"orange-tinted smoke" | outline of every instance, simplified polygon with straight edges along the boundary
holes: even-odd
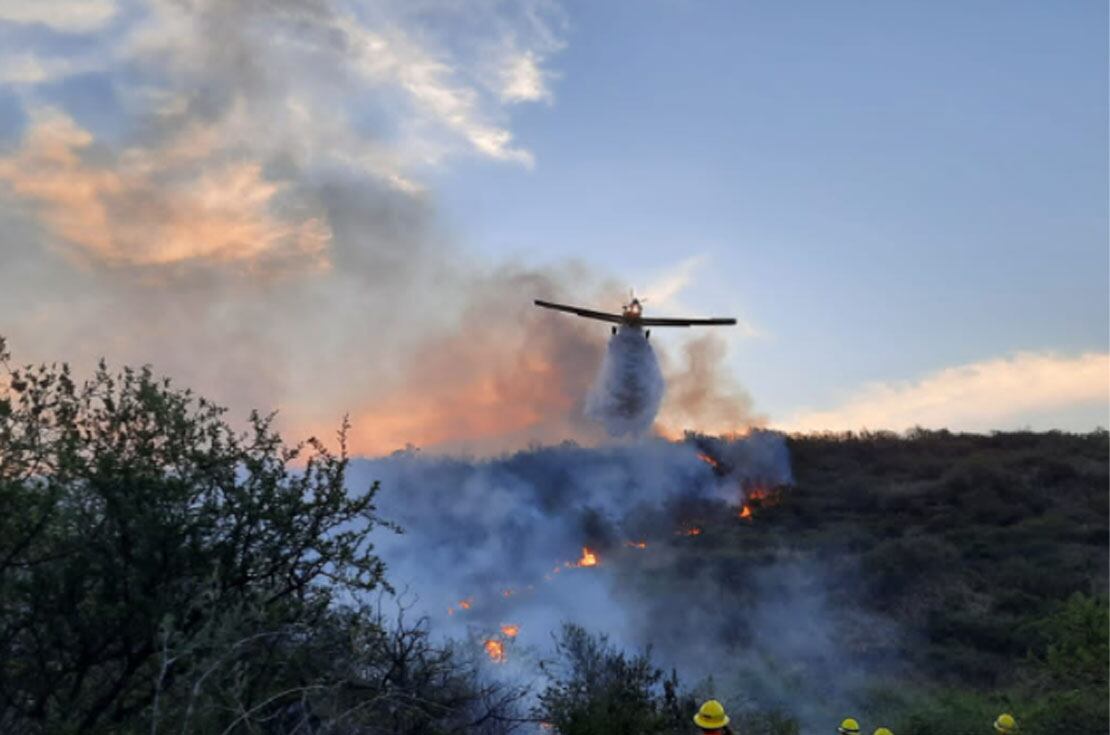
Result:
[[[679,438],[686,429],[708,434],[725,435],[742,434],[765,423],[765,418],[753,413],[753,401],[726,363],[726,345],[722,336],[712,331],[707,331],[684,344],[679,362],[661,354],[667,391],[656,427],[657,432],[669,438]]]

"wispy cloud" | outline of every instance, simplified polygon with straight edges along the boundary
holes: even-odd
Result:
[[[1092,352],[1070,357],[1047,353],[1021,353],[1011,356],[943,369],[916,381],[885,382],[869,385],[837,407],[825,410],[804,411],[780,423],[784,429],[799,431],[882,429],[902,430],[915,426],[981,431],[1026,425],[1029,416],[1045,417],[1084,405],[1105,412],[1110,401],[1110,353]]]
[[[673,300],[692,283],[697,273],[706,262],[706,255],[698,254],[684,259],[668,269],[648,285],[641,293],[641,297],[656,306],[665,307],[672,305]]]
[[[547,100],[551,99],[551,92],[546,83],[545,74],[533,53],[526,52],[509,59],[504,66],[501,74],[502,82],[500,93],[501,99],[506,102],[514,103]]]
[[[112,20],[118,11],[117,3],[112,0],[1,0],[0,5],[0,22],[30,25],[42,25],[63,33],[87,33],[97,31]]]
[[[550,98],[539,62],[560,45],[538,8],[506,17],[496,6],[477,7],[465,33],[476,38],[454,49],[427,32],[402,4],[288,3],[266,4],[153,0],[139,5],[101,38],[97,69],[119,94],[117,129],[139,132],[125,143],[96,137],[81,120],[61,111],[66,101],[53,98],[46,84],[91,69],[88,43],[68,55],[57,47],[23,48],[6,59],[0,81],[20,87],[30,121],[20,148],[0,161],[0,177],[13,195],[29,204],[66,248],[89,259],[148,266],[198,260],[327,262],[331,237],[314,183],[339,168],[358,178],[369,176],[406,196],[422,197],[421,168],[466,154],[532,166],[533,154],[515,142],[502,107],[509,103]],[[91,1],[0,4],[0,23],[40,23],[93,33],[118,14],[114,3]]]
[[[336,19],[336,27],[344,33],[352,51],[356,73],[369,83],[393,85],[404,91],[410,102],[417,122],[433,130],[437,127],[454,134],[467,143],[472,150],[494,159],[533,165],[533,156],[529,151],[512,145],[513,134],[507,128],[491,122],[491,116],[483,110],[483,100],[479,91],[456,81],[456,70],[408,36],[396,30],[386,33],[366,28],[351,16]],[[450,147],[430,136],[416,147],[423,151],[426,162],[436,162]]]
[[[217,165],[209,159],[213,141],[201,131],[186,130],[157,149],[129,148],[117,157],[97,161],[87,154],[95,138],[65,114],[53,109],[36,109],[24,143],[13,157],[0,159],[0,179],[16,194],[34,203],[46,224],[81,255],[107,264],[148,266],[203,259],[223,261],[297,258],[299,266],[322,259],[331,234],[319,216],[285,217],[274,211],[274,201],[281,194],[282,184],[264,179],[259,161],[230,161]]]
[[[698,274],[708,263],[708,257],[703,254],[696,254],[680,261],[653,280],[639,294],[643,300],[649,303],[653,309],[672,309],[680,311],[687,316],[698,316],[698,314],[688,313],[688,309],[678,297],[693,284]],[[727,314],[737,319],[737,325],[729,330],[729,335],[749,338],[762,336],[761,332],[750,322],[735,314]]]

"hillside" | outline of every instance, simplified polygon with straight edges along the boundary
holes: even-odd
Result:
[[[1077,732],[1106,732],[1108,496],[1107,434],[999,433],[988,436],[917,431],[903,437],[887,433],[789,437],[794,484],[753,502],[748,524],[718,512],[671,572],[654,578],[656,590],[678,585],[691,568],[708,566],[719,583],[716,593],[742,615],[734,628],[733,651],[764,644],[760,639],[821,616],[828,645],[799,646],[785,653],[798,668],[794,689],[781,699],[781,707],[798,715],[803,694],[838,697],[845,707],[871,707],[886,712],[905,729],[924,732],[934,723],[954,733],[952,719],[983,717],[995,707],[1009,706],[1033,717],[1028,732],[1067,712]],[[761,568],[782,569],[785,559],[810,571],[803,584],[820,591],[820,603],[809,620],[795,620],[780,628],[767,616],[754,613],[776,589],[758,576]],[[823,669],[824,677],[858,680],[813,691],[805,677]],[[762,680],[754,674],[745,684],[757,690]]]
[[[956,684],[994,685],[1031,646],[1029,623],[1048,614],[1074,593],[1101,596],[1107,592],[1108,542],[1108,493],[1107,436],[1104,432],[1085,435],[1013,433],[982,436],[920,431],[906,439],[880,435],[827,438],[796,438],[790,442],[797,485],[780,506],[767,511],[763,520],[797,546],[858,564],[858,583],[844,588],[867,607],[892,617],[919,635],[927,645],[906,650],[907,657],[933,675]]]
[[[643,440],[590,448],[565,443],[487,459],[427,455],[413,450],[374,460],[353,460],[314,441],[288,446],[258,414],[244,434],[224,422],[223,410],[140,369],[111,374],[104,365],[80,385],[63,365],[10,369],[0,340],[0,593],[0,732],[132,733],[172,729],[184,732],[507,733],[546,723],[565,734],[687,732],[695,700],[711,694],[724,700],[744,735],[830,731],[846,713],[904,735],[984,733],[1000,710],[1013,711],[1024,734],[1107,732],[1107,434],[1032,434],[791,437],[765,432],[729,439]]]
[[[783,437],[769,432],[732,440],[689,434],[684,442],[651,441],[594,448],[565,445],[535,448],[495,459],[446,458],[408,453],[352,467],[353,478],[382,480],[380,511],[407,531],[379,546],[392,580],[417,590],[435,628],[457,637],[497,641],[497,663],[510,662],[522,677],[561,621],[574,623],[629,652],[651,647],[656,665],[676,669],[686,689],[723,698],[737,712],[775,712],[810,729],[839,720],[845,711],[879,713],[912,729],[911,720],[936,709],[940,722],[957,718],[974,728],[1007,707],[1019,712],[1031,732],[1056,712],[1058,693],[1079,691],[1084,701],[1066,703],[1067,712],[1104,730],[1104,677],[1086,675],[1106,662],[1107,434],[1012,433],[983,436],[919,431],[903,437],[891,434]],[[1095,661],[1063,661],[1064,679],[1048,671],[1051,650]],[[513,641],[498,637],[498,625],[512,623]]]

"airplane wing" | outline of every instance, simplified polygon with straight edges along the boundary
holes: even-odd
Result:
[[[615,323],[622,323],[623,320],[621,315],[601,312],[539,300],[535,300],[534,304],[542,307],[574,314],[582,317]]]
[[[735,325],[738,321],[734,318],[718,318],[696,319],[674,318],[641,318],[638,323],[643,326],[666,327],[712,326],[713,325]]]

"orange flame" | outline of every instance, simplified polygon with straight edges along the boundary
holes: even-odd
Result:
[[[599,563],[596,554],[592,552],[586,547],[584,545],[582,552],[582,556],[577,563],[577,566],[582,567],[588,567],[595,566]]]
[[[468,598],[458,602],[458,606],[463,610],[467,610],[470,609],[473,603],[473,598]]]
[[[487,639],[484,644],[485,651],[490,660],[496,663],[503,663],[505,659],[504,646],[501,641],[494,639]]]
[[[720,463],[715,459],[709,455],[704,453],[698,453],[698,458],[707,464],[711,466],[715,470],[720,468]]]
[[[753,516],[753,507],[750,501],[758,501],[760,507],[767,507],[775,505],[781,500],[781,496],[780,491],[774,488],[770,488],[759,485],[744,489],[744,495],[745,499],[742,507],[739,512],[738,517],[745,520],[751,520]]]
[[[760,486],[757,486],[746,490],[746,498],[749,500],[758,500],[763,501],[768,504],[776,502],[776,495],[772,489]]]
[[[508,624],[504,624],[500,626],[501,632],[507,637],[514,638],[518,635],[520,627],[518,625]]]
[[[676,535],[691,536],[697,536],[702,533],[702,529],[697,526],[685,526],[677,532],[676,530]]]
[[[644,549],[648,546],[647,542],[643,541],[626,541],[625,544],[628,547],[640,549]]]

